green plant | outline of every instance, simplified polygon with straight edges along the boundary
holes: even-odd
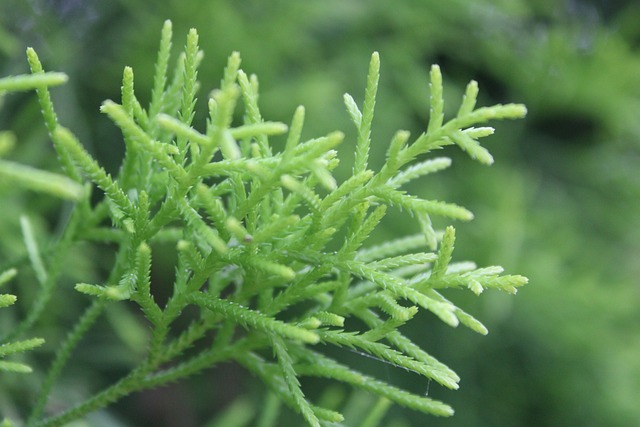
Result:
[[[57,175],[44,171],[37,170],[12,162],[0,160],[0,177],[25,186],[31,189],[56,193],[64,197],[65,192],[72,189],[81,189],[75,183]],[[31,90],[37,87],[58,85],[66,82],[66,76],[61,73],[45,73],[38,75],[0,78],[0,103],[5,92],[14,91]],[[32,349],[43,344],[44,340],[40,338],[33,338],[10,343],[5,338],[0,345],[0,358]],[[15,138],[13,134],[4,130],[0,135],[0,157],[10,151],[15,143]],[[23,363],[0,361],[0,371],[9,371],[25,373],[31,372],[31,368]],[[30,225],[26,218],[22,218],[23,233],[26,245],[33,248],[35,244]],[[4,285],[17,275],[17,271],[14,267],[0,272],[0,286]],[[16,296],[9,294],[0,294],[0,309],[13,305],[16,301]],[[42,262],[35,250],[32,250],[32,264],[42,279],[43,270]]]
[[[477,139],[493,134],[493,127],[474,127],[492,119],[519,119],[527,113],[523,105],[513,104],[476,108],[477,83],[469,83],[456,117],[444,121],[441,72],[436,65],[431,68],[431,111],[427,130],[410,142],[409,131],[397,131],[389,145],[385,162],[377,173],[369,166],[369,150],[379,72],[379,57],[372,55],[362,109],[350,95],[345,95],[346,108],[357,130],[352,176],[338,185],[331,172],[339,165],[335,147],[345,139],[341,131],[308,140],[301,139],[305,110],[299,106],[289,126],[264,120],[258,107],[258,80],[240,70],[240,55],[231,54],[219,89],[210,93],[205,130],[201,133],[192,126],[196,112],[197,72],[201,57],[196,30],[191,30],[170,82],[168,78],[172,33],[168,20],[163,28],[150,103],[145,109],[135,96],[133,69],[124,68],[121,104],[106,100],[101,109],[122,131],[127,152],[115,180],[89,154],[71,132],[59,124],[45,80],[34,80],[46,125],[65,176],[0,162],[0,173],[21,185],[74,201],[74,207],[61,234],[41,254],[26,218],[21,221],[31,264],[41,287],[27,317],[6,339],[17,337],[36,326],[53,294],[67,291],[57,287],[67,253],[82,242],[107,243],[116,250],[111,273],[99,283],[78,283],[74,287],[93,301],[61,343],[29,416],[28,426],[56,426],[78,419],[133,392],[165,384],[231,359],[261,379],[276,397],[314,426],[344,420],[339,411],[314,405],[304,395],[299,378],[320,377],[348,384],[382,397],[377,408],[364,423],[371,426],[381,419],[390,401],[430,414],[448,416],[454,411],[443,402],[408,392],[329,358],[320,344],[353,349],[456,390],[459,376],[399,332],[422,307],[452,327],[462,323],[478,333],[487,334],[484,325],[447,299],[441,290],[464,287],[479,295],[484,289],[498,289],[512,293],[527,280],[519,275],[502,275],[501,267],[478,268],[471,262],[450,263],[455,239],[453,226],[438,234],[432,226],[431,216],[470,220],[473,214],[458,205],[411,196],[399,189],[402,185],[450,166],[449,158],[420,159],[425,154],[454,143],[483,164],[492,164],[493,158]],[[144,358],[125,377],[63,412],[43,418],[49,393],[77,345],[104,312],[116,303],[141,310],[149,330]],[[362,246],[390,207],[406,210],[416,219],[421,232],[369,247]],[[161,304],[149,275],[156,246],[169,243],[176,249],[175,280],[167,301]],[[46,76],[34,50],[27,50],[33,80]],[[238,103],[245,105],[240,125],[234,125]],[[97,188],[83,183],[83,175]]]
[[[8,343],[0,344],[0,358],[3,358],[8,355],[19,353],[35,348],[43,344],[44,340],[40,338],[31,339]],[[33,371],[30,367],[22,363],[4,361],[0,360],[0,371],[9,371],[27,373]],[[8,307],[16,302],[16,296],[9,294],[0,294],[0,308]],[[11,269],[0,274],[0,284],[1,286],[17,274],[16,269]]]

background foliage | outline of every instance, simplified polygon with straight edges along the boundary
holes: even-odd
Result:
[[[488,170],[451,151],[455,164],[427,191],[470,208],[477,216],[471,224],[457,224],[456,258],[474,260],[480,265],[499,264],[530,277],[530,284],[514,299],[495,294],[464,302],[492,331],[486,338],[462,330],[452,332],[425,317],[426,327],[407,332],[419,341],[439,344],[437,355],[462,376],[461,390],[454,393],[429,384],[404,384],[408,388],[451,402],[457,413],[452,419],[430,419],[430,425],[539,425],[628,426],[640,420],[637,398],[640,394],[640,290],[639,281],[640,231],[638,163],[640,156],[640,6],[631,1],[419,1],[329,1],[291,2],[171,0],[152,5],[141,1],[11,0],[0,3],[0,76],[27,72],[24,47],[34,46],[48,69],[67,72],[71,82],[53,93],[62,123],[74,130],[93,154],[115,169],[123,150],[116,128],[96,112],[101,102],[118,94],[122,65],[135,68],[137,93],[150,93],[158,30],[167,17],[172,19],[176,36],[198,27],[202,49],[207,53],[198,77],[205,82],[217,82],[229,52],[241,51],[245,69],[260,75],[264,116],[287,122],[298,103],[307,106],[307,135],[323,134],[338,128],[351,129],[342,104],[342,93],[361,93],[365,76],[362,71],[372,51],[379,50],[383,63],[374,136],[387,141],[398,126],[415,132],[427,123],[428,67],[435,62],[444,70],[447,96],[458,100],[469,78],[479,80],[482,105],[510,101],[526,103],[530,114],[523,123],[502,124],[491,145],[497,163]],[[258,396],[262,391],[235,366],[225,366],[195,380],[193,389],[180,385],[134,396],[119,404],[116,415],[96,414],[140,424],[201,425],[213,416],[211,396],[217,409],[241,395]],[[0,265],[24,255],[18,216],[26,211],[36,231],[53,234],[61,219],[59,202],[9,188],[0,181]],[[11,129],[20,141],[11,158],[43,169],[55,164],[34,96],[6,97],[0,116],[0,129]],[[88,382],[102,384],[128,367],[121,348],[110,346],[111,327],[95,331],[74,369]],[[73,257],[74,269],[65,273],[68,282],[102,274],[111,263],[100,254],[84,251]],[[4,375],[0,389],[0,408],[6,411],[28,399],[18,393],[25,379]],[[47,343],[62,337],[65,318],[45,319]],[[409,382],[413,378],[375,361],[361,360],[368,367]],[[402,221],[388,221],[380,237],[408,233]],[[63,302],[69,319],[85,305],[81,296]],[[70,382],[57,392],[66,398],[82,391],[86,383]],[[29,299],[28,276],[12,282],[20,299]],[[110,316],[120,334],[132,333],[126,315]],[[409,425],[419,425],[416,415],[394,409],[393,416]],[[27,361],[35,368],[49,357],[47,344]],[[381,164],[386,146],[372,153],[372,163]],[[155,269],[154,281],[172,273]],[[349,147],[341,147],[341,156],[350,157]],[[3,328],[13,319],[1,317]],[[135,349],[135,335],[126,340]]]

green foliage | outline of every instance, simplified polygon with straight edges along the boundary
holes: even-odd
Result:
[[[404,0],[397,2],[292,2],[172,0],[163,2],[68,2],[35,0],[0,2],[0,75],[14,75],[25,70],[24,47],[33,45],[48,69],[63,70],[72,76],[68,84],[51,92],[61,119],[106,170],[116,176],[123,147],[118,129],[94,111],[104,98],[116,98],[123,64],[135,66],[135,93],[146,108],[152,90],[158,28],[170,16],[177,36],[173,48],[176,54],[191,26],[198,28],[200,47],[207,53],[198,70],[202,88],[216,87],[230,50],[242,51],[243,67],[260,76],[260,112],[264,117],[288,123],[295,105],[302,102],[306,108],[304,139],[336,129],[346,130],[348,144],[338,146],[341,164],[333,173],[340,184],[351,174],[356,136],[341,104],[343,92],[353,93],[361,107],[366,83],[367,52],[378,51],[383,60],[370,148],[370,168],[378,170],[392,134],[399,127],[420,134],[429,111],[425,65],[438,62],[444,70],[445,116],[454,117],[469,78],[479,79],[481,106],[516,99],[528,105],[527,120],[501,124],[489,147],[496,161],[492,168],[476,167],[452,146],[438,152],[455,160],[442,179],[417,179],[402,188],[412,194],[458,202],[471,209],[477,218],[469,224],[455,223],[458,238],[452,268],[459,268],[458,259],[472,259],[480,265],[502,264],[509,271],[521,272],[537,285],[525,288],[521,297],[486,291],[481,298],[464,291],[447,294],[492,330],[488,337],[454,333],[421,313],[401,330],[464,376],[460,394],[431,386],[431,397],[444,399],[456,409],[455,419],[430,418],[429,426],[580,425],[587,427],[635,425],[640,409],[633,397],[638,395],[640,372],[640,343],[636,340],[639,240],[638,120],[640,9],[637,1],[478,0],[471,5],[467,0]],[[18,305],[0,311],[0,323],[9,331],[31,304],[37,287],[29,267],[18,218],[28,216],[46,261],[51,246],[66,225],[69,203],[33,192],[25,192],[0,177],[0,265],[0,272],[15,265],[20,272],[5,292],[18,295]],[[50,406],[69,401],[74,389],[95,390],[133,364],[132,355],[144,353],[146,325],[135,328],[137,312],[122,304],[110,304],[106,315],[83,340],[50,397]],[[188,380],[188,393],[206,387],[220,405],[196,396],[178,405],[187,415],[182,423],[171,422],[169,409],[156,395],[185,396],[185,383],[142,392],[109,409],[108,415],[116,424],[201,425],[231,398],[255,389],[247,372],[225,363]],[[38,359],[30,360],[35,375],[5,375],[0,382],[0,414],[16,418],[31,405],[23,392],[37,377],[74,318],[82,312],[87,296],[76,292],[56,292],[50,304],[64,303],[65,310],[47,310],[32,331],[50,344],[38,350]],[[10,140],[19,142],[5,158],[59,173],[33,94],[20,93],[6,97],[0,112],[0,129],[11,130]],[[94,232],[95,244],[74,245],[66,258],[67,267],[58,278],[65,290],[77,283],[102,284],[112,263],[112,247],[97,242],[106,229]],[[153,287],[161,307],[174,280],[169,228],[153,244]],[[426,385],[414,376],[351,352],[344,359],[408,390],[424,393]],[[417,223],[391,208],[365,245],[415,233]],[[358,425],[363,416],[323,401],[325,381],[301,380],[306,394],[317,404],[344,412],[346,425]],[[385,425],[402,418],[405,426],[424,424],[423,414],[393,406]],[[134,332],[139,344],[118,349],[113,332],[126,338]],[[295,415],[283,407],[277,424],[297,425]],[[195,128],[203,128],[204,102],[196,105]],[[214,379],[232,371],[235,388]],[[105,410],[89,418],[91,425],[104,425]],[[448,224],[434,216],[432,227],[442,230]],[[248,399],[258,409],[264,398],[255,395]],[[529,413],[544,406],[534,423]],[[89,352],[110,363],[96,363]],[[366,402],[367,413],[376,399]]]
[[[14,162],[0,160],[0,177],[32,190],[40,191],[64,198],[78,198],[81,187],[75,186],[75,183],[60,175],[24,166]],[[32,90],[38,87],[54,86],[64,83],[67,79],[63,73],[43,73],[38,75],[19,76],[0,78],[0,100],[8,92]],[[0,359],[10,355],[22,353],[43,345],[45,341],[41,338],[34,338],[15,341],[9,341],[9,338],[17,334],[10,334],[6,331],[0,331],[3,337],[0,341]],[[38,278],[42,283],[46,278],[46,274],[42,265],[28,220],[23,216],[22,221],[24,238]],[[0,372],[32,373],[32,368],[24,363],[0,360]],[[7,132],[3,132],[0,142],[0,156],[11,150],[13,143],[13,136]],[[16,276],[18,272],[14,267],[0,273],[0,288]],[[14,304],[18,298],[11,294],[0,294],[0,308],[5,308]],[[2,425],[10,425],[9,421],[5,420]]]
[[[477,294],[490,287],[512,293],[528,279],[514,275],[502,275],[502,268],[451,264],[455,235],[451,226],[442,234],[433,229],[431,217],[472,220],[471,211],[451,203],[420,198],[399,189],[404,184],[450,166],[449,158],[423,159],[424,155],[448,145],[456,145],[482,163],[491,164],[494,160],[478,140],[493,133],[493,128],[480,126],[493,119],[521,119],[527,111],[518,103],[476,108],[477,83],[470,83],[456,115],[446,120],[440,67],[431,67],[431,112],[427,130],[412,138],[408,131],[398,131],[390,140],[385,163],[375,172],[369,161],[380,61],[377,52],[372,55],[362,109],[350,94],[343,98],[357,133],[352,175],[339,184],[333,173],[339,162],[336,150],[346,135],[337,131],[317,138],[302,139],[305,109],[297,108],[289,125],[264,120],[258,106],[258,79],[241,71],[239,53],[230,55],[220,87],[209,94],[206,124],[198,131],[194,125],[198,103],[198,66],[202,58],[195,29],[188,32],[186,47],[169,76],[172,26],[168,20],[163,28],[149,106],[145,109],[135,94],[133,68],[126,67],[123,74],[121,102],[105,101],[100,110],[121,129],[127,152],[115,179],[93,158],[72,132],[59,124],[47,86],[61,82],[60,74],[46,74],[34,50],[27,52],[33,78],[10,78],[7,88],[23,89],[27,83],[36,88],[45,122],[65,176],[0,163],[5,175],[25,187],[75,202],[61,237],[42,256],[27,217],[21,221],[30,262],[42,289],[17,334],[29,329],[42,315],[53,293],[69,292],[57,286],[63,254],[84,243],[107,243],[116,250],[110,272],[99,284],[77,283],[74,288],[94,301],[61,343],[29,417],[28,426],[57,426],[79,419],[132,393],[192,375],[221,362],[234,360],[263,381],[274,395],[314,426],[343,422],[342,413],[313,403],[305,396],[300,378],[317,377],[347,384],[381,397],[363,425],[378,424],[391,402],[429,414],[450,417],[454,410],[446,403],[401,389],[331,358],[325,346],[351,349],[456,390],[459,377],[398,330],[413,319],[421,307],[452,327],[462,324],[485,335],[487,328],[444,296],[445,289],[466,288]],[[75,348],[105,310],[116,303],[139,308],[149,329],[146,354],[126,376],[85,400],[57,414],[48,414],[47,398]],[[389,209],[401,209],[417,219],[420,233],[371,246],[364,245]],[[158,243],[171,243],[176,252],[175,281],[162,304],[150,276]],[[23,351],[41,343],[34,340],[12,343],[11,351]],[[244,114],[238,121],[239,104]]]
[[[33,338],[24,340],[12,342],[8,342],[0,344],[0,359],[2,359],[9,355],[21,353],[40,346],[45,342],[40,338]],[[0,360],[0,371],[16,372],[21,373],[27,373],[32,372],[32,368],[22,363]],[[16,301],[16,296],[9,294],[0,294],[0,308],[4,308],[13,305]],[[12,279],[18,272],[14,269],[10,269],[0,274],[0,287],[8,281]]]

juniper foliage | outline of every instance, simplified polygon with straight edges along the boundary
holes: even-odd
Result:
[[[526,114],[525,106],[513,104],[476,108],[478,85],[469,83],[456,116],[445,120],[442,78],[438,65],[431,68],[431,111],[426,131],[414,137],[400,129],[389,142],[385,164],[377,171],[368,164],[380,65],[378,53],[372,54],[362,107],[348,94],[344,97],[346,109],[357,131],[352,176],[339,184],[333,173],[339,162],[335,149],[346,137],[341,131],[303,141],[304,107],[297,108],[289,125],[264,119],[259,109],[258,78],[241,70],[239,53],[230,55],[220,87],[207,96],[208,115],[204,130],[192,127],[199,93],[198,66],[202,59],[196,30],[189,31],[185,48],[170,75],[172,28],[168,20],[163,27],[149,106],[143,106],[135,94],[133,69],[124,68],[120,103],[105,100],[100,110],[121,129],[127,152],[115,179],[96,162],[70,130],[59,124],[48,88],[67,78],[61,73],[46,73],[33,49],[26,52],[33,75],[1,79],[0,89],[18,90],[35,88],[63,174],[39,170],[2,160],[0,174],[29,189],[73,201],[74,207],[64,231],[45,255],[40,254],[26,218],[21,222],[31,264],[41,288],[25,319],[5,340],[23,336],[39,321],[54,292],[67,292],[57,287],[63,253],[82,242],[109,243],[116,251],[111,273],[100,283],[79,283],[74,287],[92,302],[57,350],[28,419],[28,426],[60,426],[98,410],[129,394],[187,377],[224,361],[235,361],[262,380],[274,395],[300,415],[310,427],[342,422],[342,413],[318,406],[305,397],[300,378],[319,377],[347,384],[382,397],[366,424],[378,423],[391,402],[433,415],[450,416],[454,412],[448,404],[403,390],[328,357],[325,347],[349,348],[407,370],[452,389],[458,389],[458,375],[398,331],[421,310],[427,310],[449,326],[464,325],[481,334],[487,334],[485,326],[446,297],[447,288],[466,288],[477,294],[491,288],[513,293],[528,280],[519,275],[505,275],[500,267],[477,268],[473,263],[451,263],[455,237],[453,226],[436,232],[430,219],[435,216],[467,221],[473,218],[471,211],[451,203],[419,198],[401,190],[404,184],[449,167],[449,158],[424,158],[427,153],[454,144],[484,165],[494,160],[478,140],[494,133],[485,123],[494,119],[518,119]],[[109,305],[120,304],[140,309],[149,328],[146,356],[130,373],[102,391],[59,413],[48,413],[47,399],[76,346]],[[172,243],[177,253],[175,280],[167,302],[159,305],[150,274],[156,243]],[[384,218],[388,209],[401,209],[417,220],[420,233],[369,246],[366,239]],[[34,347],[42,341],[31,339],[2,345],[0,356]],[[2,295],[2,306],[12,303],[13,298]],[[10,269],[2,280],[16,273]]]

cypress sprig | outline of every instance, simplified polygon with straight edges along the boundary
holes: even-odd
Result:
[[[122,216],[131,217],[133,213],[130,201],[121,189],[118,183],[114,181],[110,175],[98,164],[82,146],[73,134],[67,129],[58,125],[51,136],[63,150],[68,157],[101,189],[105,192],[110,201],[118,208],[119,212],[116,219],[120,220]]]
[[[44,121],[49,134],[52,135],[58,125],[58,119],[54,109],[49,90],[47,85],[38,85],[36,89]],[[64,171],[73,181],[81,181],[80,175],[74,165],[69,152],[58,145],[56,139],[53,139],[55,149],[62,167]],[[29,65],[33,76],[38,76],[46,74],[36,53],[32,48],[28,48],[26,53]]]
[[[219,89],[206,88],[207,123],[202,130],[193,126],[200,93],[198,67],[202,58],[196,30],[189,31],[183,53],[171,67],[172,26],[168,20],[163,26],[149,106],[143,105],[136,96],[134,68],[124,68],[120,103],[105,100],[100,110],[122,131],[126,153],[118,177],[109,176],[70,131],[59,125],[47,87],[64,81],[62,74],[45,73],[34,51],[27,52],[34,77],[0,80],[14,90],[34,87],[38,93],[45,121],[67,178],[24,168],[10,176],[39,191],[76,201],[79,207],[61,239],[61,251],[88,242],[109,242],[116,252],[111,273],[95,281],[102,284],[77,283],[76,290],[95,300],[66,339],[48,374],[27,425],[52,426],[70,422],[136,391],[189,376],[218,363],[234,360],[259,377],[277,398],[297,412],[311,426],[343,421],[341,413],[317,406],[305,395],[302,376],[324,377],[379,395],[378,408],[363,425],[381,420],[390,401],[433,415],[450,416],[454,411],[444,403],[405,391],[332,360],[318,343],[355,351],[408,371],[425,381],[433,380],[447,388],[458,389],[458,375],[400,332],[400,326],[418,321],[420,309],[452,327],[462,324],[481,334],[488,333],[483,324],[446,297],[448,288],[465,288],[476,294],[492,288],[512,293],[527,280],[519,275],[504,275],[501,268],[453,262],[454,228],[437,229],[440,219],[471,220],[473,213],[453,203],[418,197],[400,189],[409,182],[429,178],[452,164],[448,157],[423,158],[432,151],[453,144],[481,163],[492,164],[493,158],[479,140],[494,133],[487,120],[520,118],[527,112],[523,105],[513,104],[476,108],[478,84],[470,82],[455,117],[445,118],[443,77],[438,66],[431,67],[430,115],[425,131],[414,136],[400,129],[389,142],[384,163],[378,170],[368,161],[371,148],[380,145],[372,133],[380,71],[379,54],[372,55],[361,109],[349,94],[344,95],[346,110],[358,132],[351,142],[341,130],[307,140],[301,136],[306,117],[304,107],[296,108],[289,126],[266,119],[260,109],[258,78],[242,70],[239,53],[230,54]],[[51,418],[42,418],[47,397],[66,362],[108,304],[136,304],[151,329],[146,356],[131,372],[101,392]],[[156,243],[176,245],[175,280],[165,305],[157,304],[150,271],[157,255]],[[393,209],[404,211],[415,220],[415,234],[371,245],[368,238]],[[54,282],[58,277],[46,270],[33,237],[25,235],[33,269],[41,282]],[[339,143],[355,151],[352,174],[340,183],[335,176]],[[104,193],[103,200],[91,205],[79,171]],[[30,349],[41,342],[20,340],[3,349],[9,351]],[[0,306],[12,305],[14,297],[1,295]]]
[[[435,280],[444,276],[451,259],[454,247],[455,237],[455,229],[452,227],[447,227],[444,234],[441,245],[438,252],[437,259],[435,260],[431,274],[431,279]]]
[[[176,180],[184,179],[186,174],[183,168],[179,167],[171,155],[179,152],[175,146],[164,144],[154,140],[141,128],[136,124],[132,117],[127,114],[124,107],[111,101],[105,101],[101,107],[101,111],[109,116],[115,123],[119,125],[125,135],[128,135],[140,145],[142,149],[138,148],[137,151],[146,151],[152,155],[159,164],[173,175]]]
[[[69,80],[67,74],[56,72],[43,72],[38,74],[13,76],[0,78],[0,93],[5,92],[27,91],[39,88],[40,87],[51,87],[60,85],[65,83]]]
[[[365,248],[359,250],[356,256],[357,260],[364,262],[379,260],[405,252],[417,249],[423,247],[426,243],[424,235],[416,234],[417,235],[408,236],[385,242],[381,244]]]
[[[17,341],[0,345],[0,358],[4,358],[5,356],[23,352],[27,351],[42,345],[44,343],[44,339],[38,338],[32,338],[32,339]],[[20,364],[16,364],[4,362],[4,367],[6,369],[10,366],[16,368],[24,365]],[[0,369],[2,369],[3,365],[0,365]],[[27,372],[31,371],[27,367]]]
[[[448,158],[436,158],[434,159],[429,159],[413,165],[402,171],[392,178],[387,181],[387,185],[395,189],[413,180],[428,174],[434,173],[444,169],[451,165],[451,160]]]
[[[307,423],[311,426],[316,427],[320,427],[320,422],[310,404],[305,398],[304,393],[302,392],[298,376],[293,365],[293,361],[289,354],[289,350],[280,336],[272,336],[271,338],[273,347],[281,369],[283,378],[295,403],[297,411],[301,413]]]
[[[350,384],[355,387],[361,388],[372,393],[385,397],[401,405],[417,410],[439,416],[449,416],[453,415],[453,409],[449,406],[439,401],[429,398],[415,395],[353,370],[330,359],[320,355],[314,352],[308,355],[308,364],[298,367],[298,372],[303,375],[322,377],[329,378]]]
[[[172,22],[166,19],[161,32],[161,38],[157,61],[156,60],[153,82],[153,88],[151,96],[151,102],[149,108],[149,117],[155,117],[160,113],[165,100],[165,89],[167,82],[167,75],[170,58],[172,39]]]
[[[23,340],[8,342],[3,342],[4,339],[0,340],[0,359],[2,359],[8,356],[25,352],[31,350],[44,344],[44,339],[40,338],[32,338]],[[0,369],[0,373],[6,372],[25,373],[32,372],[32,367],[22,363],[0,360]],[[0,294],[0,309],[8,307],[16,303],[17,296],[9,294]],[[17,270],[13,268],[0,273],[0,287],[17,275]],[[7,331],[2,331],[3,337]]]
[[[17,299],[14,295],[6,294],[0,294],[0,308],[8,307],[9,306],[15,303],[16,299]]]
[[[321,340],[339,346],[345,346],[353,349],[358,348],[375,357],[380,358],[381,362],[386,362],[398,368],[410,371],[429,378],[432,376],[432,371],[429,365],[406,356],[384,344],[371,340],[370,336],[365,336],[342,331],[328,331],[320,334]]]
[[[197,79],[197,67],[199,50],[198,43],[198,35],[196,30],[192,28],[187,35],[187,40],[184,53],[185,57],[183,73],[181,107],[177,117],[187,125],[191,124],[195,113],[196,95],[196,91],[198,86]],[[177,144],[180,154],[180,159],[183,160],[186,154],[187,144],[187,140],[178,137]]]
[[[409,339],[396,330],[392,330],[385,337],[391,344],[404,354],[430,366],[432,378],[442,385],[451,389],[458,389],[459,376],[452,370],[432,356],[430,355]],[[371,310],[357,310],[357,316],[361,319],[373,330],[384,326],[384,321],[375,313]]]
[[[248,308],[233,302],[211,297],[204,295],[193,294],[189,298],[192,303],[221,314],[226,317],[248,327],[255,328],[259,330],[270,331],[287,338],[313,344],[319,341],[318,335],[310,331],[276,320],[271,317],[264,316],[257,312]]]
[[[353,121],[358,128],[358,135],[356,145],[354,166],[353,173],[355,175],[365,170],[367,166],[371,141],[370,137],[374,111],[375,101],[378,86],[380,63],[379,54],[375,51],[372,55],[369,70],[362,113],[356,110],[358,119]],[[353,108],[357,108],[353,102]]]

